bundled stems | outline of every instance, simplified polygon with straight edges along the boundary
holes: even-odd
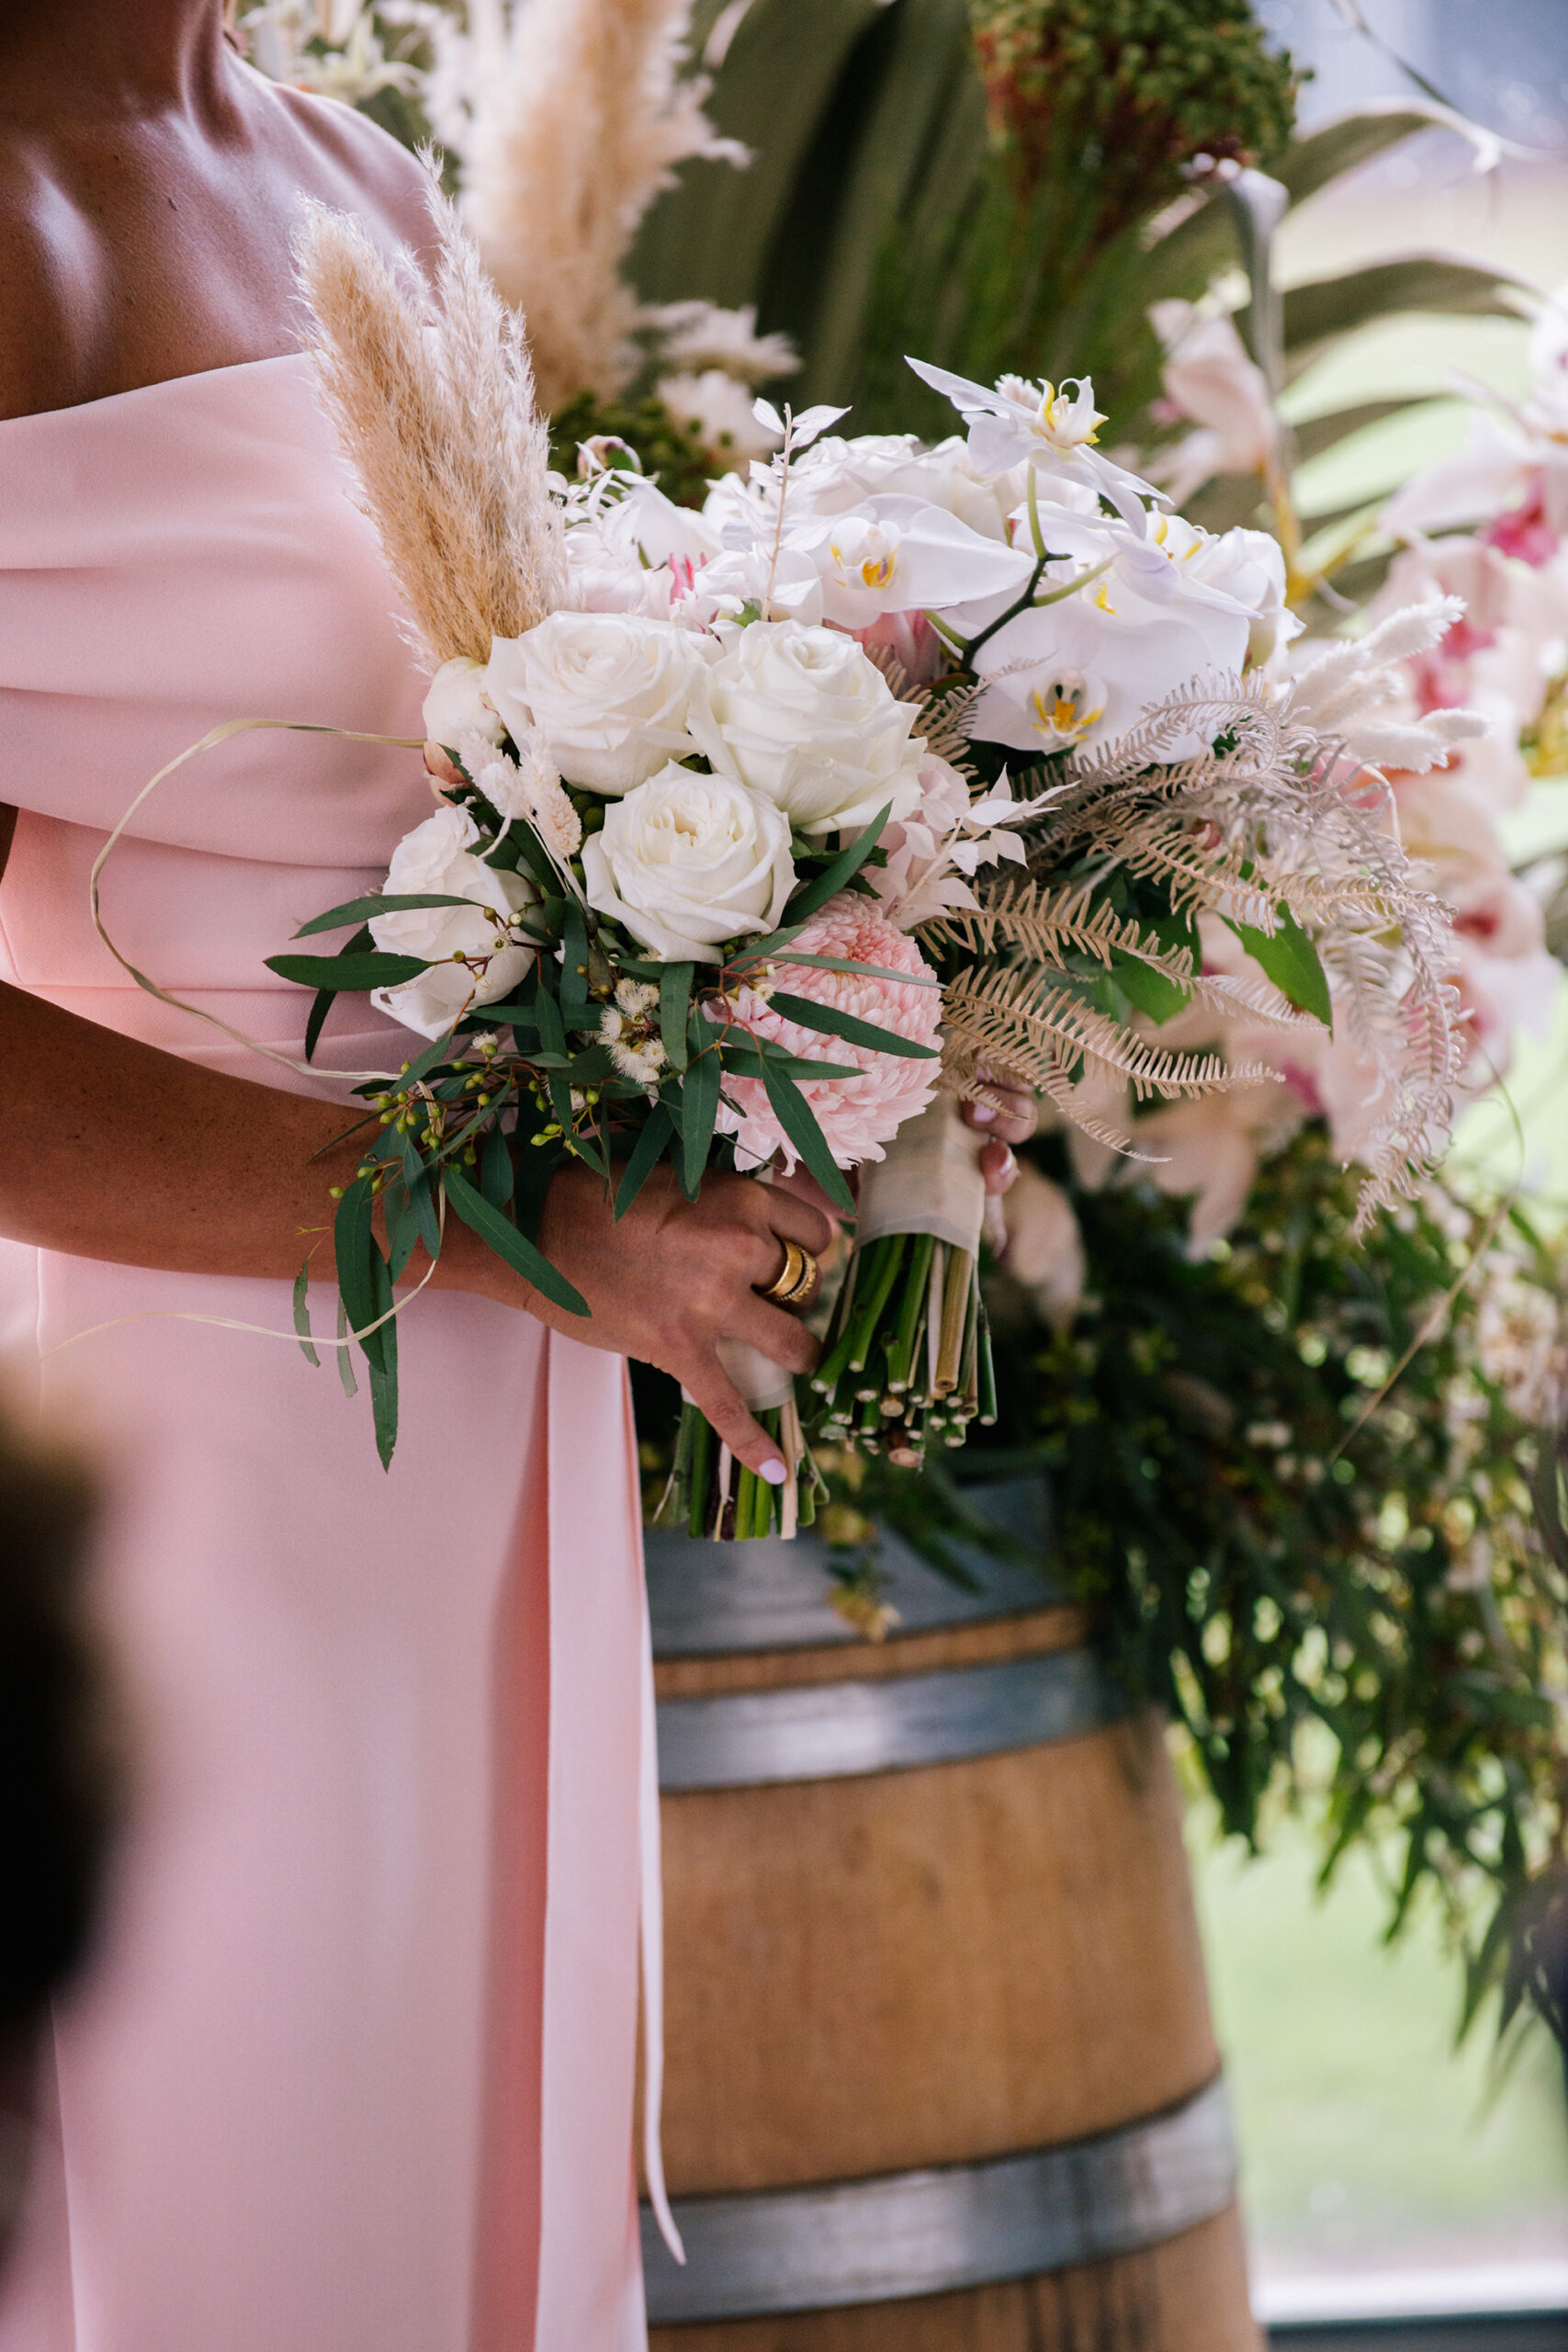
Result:
[[[781,1406],[758,1411],[755,1418],[783,1454],[788,1474],[783,1485],[774,1487],[735,1459],[697,1407],[688,1401],[682,1405],[670,1483],[657,1516],[670,1519],[693,1537],[740,1541],[777,1534],[787,1537],[814,1522],[818,1500],[828,1490],[807,1445],[797,1408],[793,1398]]]
[[[989,1426],[996,1419],[995,1376],[976,1255],[925,1234],[884,1235],[855,1252],[828,1331],[821,1364],[813,1378],[812,1434],[854,1451],[882,1453],[897,1467],[919,1467],[929,1442],[961,1446],[972,1419]]]

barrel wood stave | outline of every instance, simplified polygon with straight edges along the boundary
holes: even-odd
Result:
[[[753,2194],[976,2164],[1109,2134],[1190,2101],[1218,2070],[1173,1774],[1160,1720],[1145,1711],[1080,1735],[900,1769],[666,1792],[662,1802],[666,1936],[664,2162],[674,2198]],[[1257,2352],[1235,2205],[1151,2245],[1040,2275],[842,2307],[653,2325],[652,2352]],[[726,1695],[870,1685],[1069,1652],[1083,1640],[1082,1613],[1065,1605],[1023,1609],[1011,1605],[944,1626],[930,1622],[873,1648],[830,1637],[797,1646],[657,1657],[660,1713]],[[655,2319],[662,2248],[649,2248]]]

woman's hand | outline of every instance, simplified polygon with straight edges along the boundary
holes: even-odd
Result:
[[[719,1340],[747,1341],[786,1372],[808,1374],[819,1354],[817,1341],[796,1316],[757,1295],[780,1273],[787,1239],[818,1255],[829,1247],[833,1227],[823,1212],[786,1193],[746,1177],[710,1172],[694,1204],[684,1198],[669,1166],[654,1170],[626,1216],[616,1222],[603,1181],[579,1163],[560,1170],[548,1187],[538,1238],[542,1252],[589,1302],[591,1318],[568,1314],[532,1291],[487,1251],[459,1244],[459,1267],[451,1267],[443,1250],[444,1286],[468,1287],[523,1307],[553,1328],[592,1346],[650,1363],[679,1380],[739,1460],[775,1484],[786,1476],[776,1442],[761,1430],[719,1362]]]
[[[1028,1141],[1036,1130],[1037,1110],[1034,1091],[1021,1083],[1012,1074],[981,1063],[975,1074],[993,1101],[964,1102],[961,1112],[964,1122],[989,1137],[981,1153],[979,1163],[988,1197],[998,1200],[1010,1187],[1017,1173],[1012,1147]]]

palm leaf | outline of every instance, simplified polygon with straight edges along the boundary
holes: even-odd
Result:
[[[679,184],[650,209],[633,249],[629,272],[644,300],[660,302],[698,296],[733,307],[759,300],[771,253],[813,139],[856,41],[881,15],[878,0],[754,0],[739,24],[715,76],[707,112],[718,133],[741,141],[753,153],[750,168],[740,172],[723,163],[697,161],[685,165]]]
[[[1345,334],[1385,318],[1416,311],[1519,319],[1529,285],[1513,273],[1437,254],[1409,255],[1295,286],[1285,292],[1282,303],[1285,349],[1291,376],[1298,375],[1329,343]]]
[[[1295,141],[1273,172],[1287,188],[1293,206],[1408,137],[1452,119],[1437,108],[1402,100],[1373,104],[1322,126],[1319,130]]]

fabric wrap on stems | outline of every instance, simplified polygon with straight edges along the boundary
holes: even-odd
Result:
[[[723,1368],[752,1412],[780,1408],[794,1396],[794,1377],[749,1343],[723,1338],[716,1342],[716,1352]],[[683,1388],[682,1402],[695,1402]]]
[[[888,1234],[928,1235],[972,1256],[977,1254],[986,1211],[986,1190],[978,1161],[987,1138],[963,1123],[956,1097],[939,1093],[927,1109],[901,1125],[887,1146],[885,1159],[861,1170],[855,1241],[861,1251]]]

